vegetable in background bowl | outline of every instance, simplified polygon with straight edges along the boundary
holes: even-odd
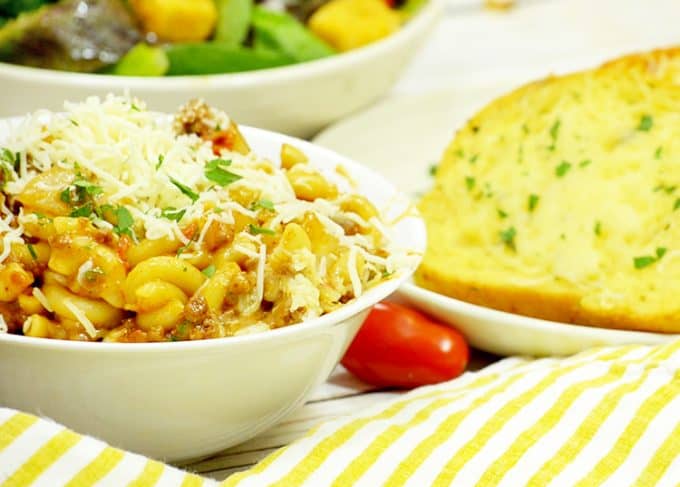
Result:
[[[63,0],[56,3],[43,0],[0,0],[0,15],[11,19],[0,30],[0,61],[58,70],[138,76],[187,75],[228,73],[271,68],[319,59],[374,42],[394,33],[425,0],[398,2],[391,0],[288,0],[281,2],[242,0]],[[287,10],[281,11],[278,4],[285,4]]]

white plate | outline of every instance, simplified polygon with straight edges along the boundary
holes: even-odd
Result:
[[[478,109],[496,97],[529,79],[516,72],[513,76],[484,83],[473,83],[431,93],[392,98],[331,127],[316,137],[316,142],[379,170],[400,189],[415,196],[430,188],[431,182],[429,167],[437,161],[456,130]],[[680,336],[596,328],[541,320],[485,308],[429,291],[412,284],[404,284],[396,297],[458,328],[475,348],[501,355],[569,355],[595,346],[631,343],[660,343]]]

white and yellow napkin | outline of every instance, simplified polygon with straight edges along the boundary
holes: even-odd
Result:
[[[224,486],[418,486],[630,486],[678,486],[680,478],[680,340],[667,345],[600,348],[565,359],[506,359],[477,373],[468,373],[453,381],[412,391],[398,399],[352,416],[322,424],[301,439],[281,449],[247,471],[234,474],[224,482]],[[0,485],[68,485],[78,486],[101,485],[215,485],[212,481],[109,447],[98,441],[72,433],[59,425],[9,410],[0,411]]]

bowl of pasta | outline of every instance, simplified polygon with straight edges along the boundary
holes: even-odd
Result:
[[[376,173],[325,149],[290,137],[235,124],[226,114],[198,100],[190,101],[174,115],[152,113],[139,99],[111,96],[65,104],[63,112],[40,111],[25,117],[0,121],[0,168],[2,191],[0,211],[0,394],[2,405],[45,416],[121,447],[169,461],[207,455],[247,439],[274,424],[303,402],[312,388],[327,379],[372,306],[393,292],[416,268],[425,245],[425,227],[407,199]]]

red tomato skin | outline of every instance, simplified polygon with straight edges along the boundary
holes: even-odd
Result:
[[[437,383],[452,379],[460,375],[466,368],[469,358],[469,348],[463,336],[456,330],[446,325],[436,323],[424,315],[412,309],[390,302],[378,303],[371,312],[344,356],[341,362],[349,371],[367,383],[382,387],[414,388],[418,386]]]

